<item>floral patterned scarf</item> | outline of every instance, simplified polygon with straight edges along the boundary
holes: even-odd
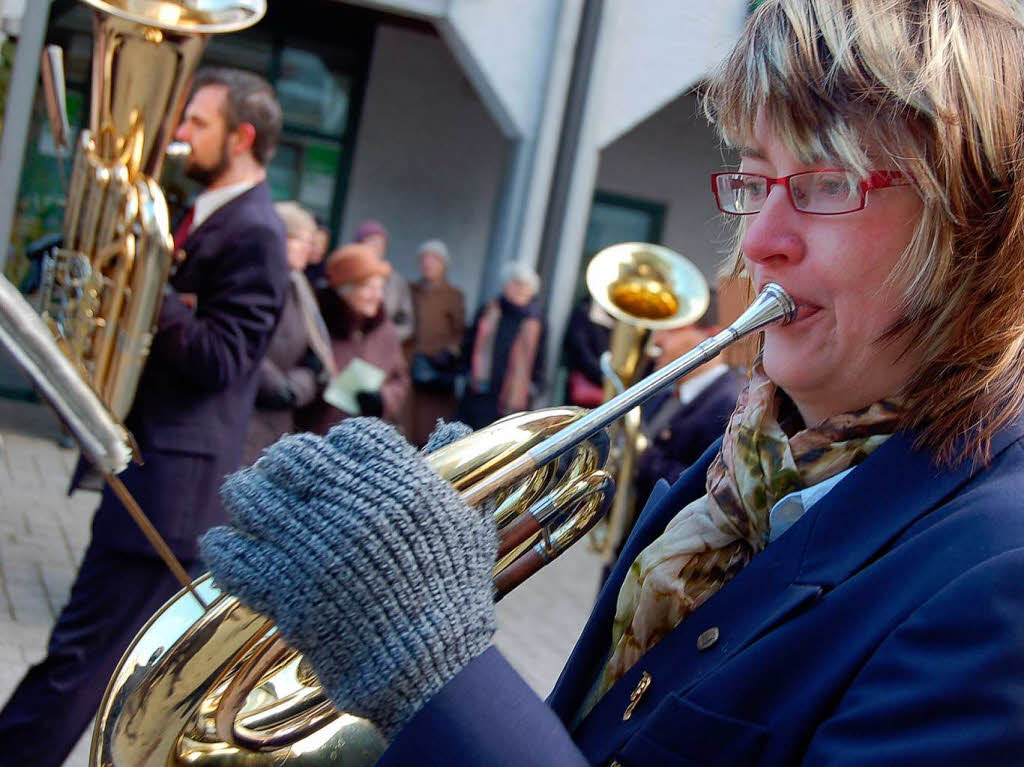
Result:
[[[756,364],[748,388],[741,394],[725,433],[721,450],[707,470],[706,495],[688,504],[669,522],[663,534],[640,553],[628,571],[617,600],[611,655],[599,682],[585,706],[585,712],[650,649],[743,568],[768,543],[768,515],[775,503],[786,495],[825,480],[861,462],[895,431],[900,412],[898,404],[885,399],[860,410],[834,417],[788,437],[779,423],[780,409],[792,405]]]

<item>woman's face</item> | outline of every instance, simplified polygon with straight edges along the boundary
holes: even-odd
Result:
[[[378,314],[382,301],[385,278],[380,276],[372,276],[339,291],[342,298],[354,313],[365,318],[373,318]]]
[[[516,279],[511,279],[506,282],[503,289],[503,295],[512,304],[518,306],[525,306],[530,303],[534,295],[532,287],[529,283]]]
[[[439,255],[431,251],[426,251],[420,254],[420,262],[421,272],[425,280],[432,283],[440,282],[443,278],[445,273],[445,264]]]
[[[297,232],[288,235],[286,241],[286,254],[289,267],[294,270],[303,270],[308,265],[312,249],[312,237],[311,233],[303,232]]]
[[[758,291],[766,282],[777,282],[789,292],[799,308],[795,321],[786,326],[773,326],[765,331],[764,365],[767,375],[791,396],[808,426],[828,417],[860,408],[896,393],[909,378],[919,360],[903,339],[878,340],[901,317],[897,309],[901,296],[900,289],[885,282],[904,251],[923,212],[923,204],[911,185],[870,191],[864,210],[833,216],[805,214],[793,209],[785,188],[774,185],[761,211],[751,217],[740,247],[748,270]],[[743,148],[743,170],[775,177],[824,168],[826,164],[804,165],[778,140],[762,114],[755,125],[756,146]]]

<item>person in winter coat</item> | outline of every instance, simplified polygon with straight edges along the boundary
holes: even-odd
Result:
[[[332,426],[347,417],[354,415],[376,416],[397,424],[410,389],[408,368],[394,324],[387,318],[383,304],[383,287],[391,267],[368,246],[355,243],[343,246],[332,253],[328,259],[326,270],[329,287],[317,295],[330,338],[335,366],[341,375],[354,360],[359,359],[381,370],[384,376],[381,385],[358,391],[355,396],[359,413],[345,412],[322,399],[303,414],[303,422],[311,430],[323,434]]]
[[[383,300],[386,314],[395,326],[400,342],[405,343],[412,338],[414,330],[414,313],[409,284],[401,273],[392,267],[387,276],[385,283]],[[372,248],[378,258],[386,262],[390,235],[381,222],[370,219],[361,222],[357,228],[356,241]]]
[[[467,369],[466,386],[458,408],[458,419],[474,428],[480,428],[508,414],[529,409],[532,397],[542,388],[545,326],[535,297],[539,288],[539,277],[529,265],[521,262],[509,262],[504,269],[504,287],[501,295],[484,305],[478,312],[464,342],[463,363]]]
[[[313,249],[317,229],[315,219],[295,201],[275,203],[274,209],[285,225],[290,284],[281,317],[260,367],[260,381],[254,409],[245,439],[243,465],[251,464],[265,447],[273,443],[282,435],[296,430],[294,411],[313,402],[336,371],[328,335],[312,289],[304,273]]]
[[[441,240],[430,240],[420,245],[419,254],[422,278],[411,287],[415,316],[415,332],[411,343],[412,405],[409,409],[409,437],[414,444],[423,445],[439,419],[449,419],[456,409],[455,382],[462,340],[465,332],[465,300],[462,292],[447,281],[449,258],[447,247]]]

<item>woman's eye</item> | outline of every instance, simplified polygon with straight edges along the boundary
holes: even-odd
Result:
[[[817,194],[832,198],[845,199],[850,195],[851,187],[848,179],[837,176],[827,176],[817,180],[815,188]]]
[[[757,198],[764,196],[765,190],[765,185],[761,179],[744,179],[742,182],[741,189],[742,193],[748,197]]]

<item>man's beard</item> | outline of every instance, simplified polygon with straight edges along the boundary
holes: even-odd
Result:
[[[210,186],[222,176],[230,165],[227,136],[223,142],[218,160],[212,165],[206,167],[197,163],[193,154],[192,161],[185,166],[185,175],[197,182],[205,188]]]

